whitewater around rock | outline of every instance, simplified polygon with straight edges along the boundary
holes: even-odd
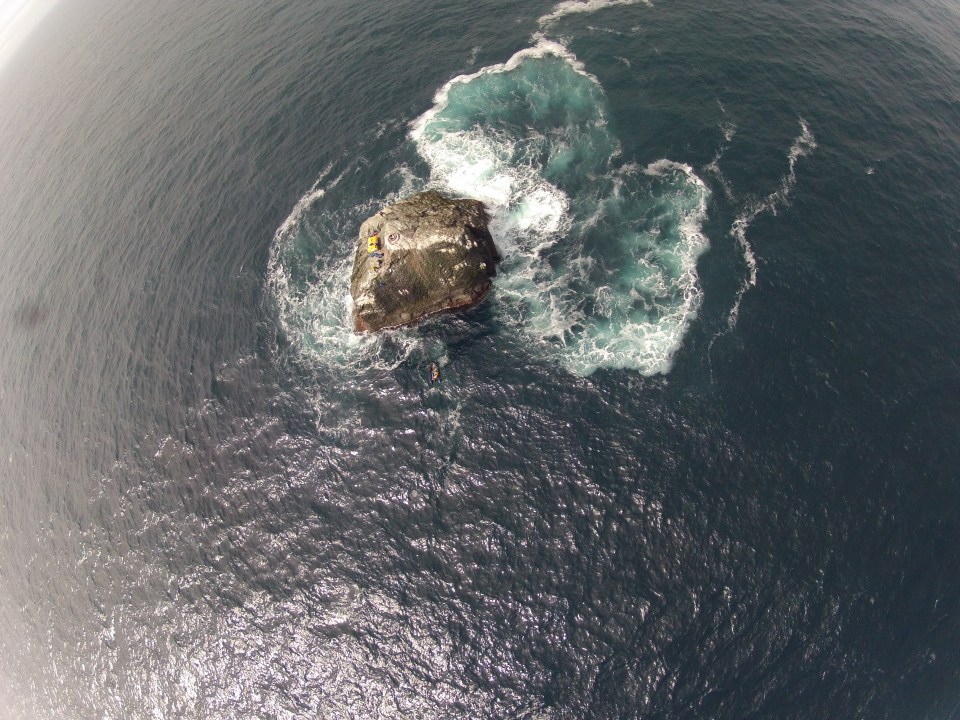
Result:
[[[627,158],[611,123],[607,96],[601,82],[551,29],[567,16],[638,3],[628,0],[590,0],[586,2],[560,2],[540,23],[531,43],[504,60],[452,78],[436,90],[432,105],[407,124],[411,147],[393,150],[394,174],[378,193],[345,191],[357,168],[331,163],[278,230],[272,252],[270,282],[278,302],[281,326],[306,357],[325,367],[392,363],[426,342],[423,335],[405,330],[394,333],[354,332],[363,316],[351,281],[354,256],[370,261],[366,237],[353,255],[357,217],[371,216],[381,205],[432,188],[448,196],[481,200],[500,261],[490,319],[509,347],[558,364],[576,375],[589,376],[599,368],[634,369],[645,375],[668,373],[703,300],[696,263],[711,244],[703,230],[711,193],[692,166],[664,158]],[[412,318],[391,317],[382,328],[414,325]],[[415,164],[402,156],[411,149],[417,153]]]

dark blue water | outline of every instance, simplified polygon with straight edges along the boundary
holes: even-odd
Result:
[[[0,718],[930,718],[960,718],[960,29],[960,12],[944,0],[811,2],[502,2],[195,2],[188,7],[64,0],[0,72]],[[382,204],[427,187],[485,200],[504,262],[489,298],[472,310],[373,338],[352,335],[347,274],[359,222]]]

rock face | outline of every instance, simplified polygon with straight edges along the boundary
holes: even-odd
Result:
[[[434,191],[426,191],[386,207],[361,224],[351,282],[356,332],[371,331],[413,323],[426,316],[447,310],[468,307],[480,301],[489,289],[499,257],[488,229],[483,204],[477,200],[449,199]]]

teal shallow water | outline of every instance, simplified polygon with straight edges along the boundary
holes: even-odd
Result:
[[[630,3],[237,3],[202,2],[188,8],[134,7],[103,1],[62,5],[2,73],[0,216],[0,558],[0,717],[367,718],[955,718],[960,710],[958,424],[960,413],[957,174],[960,109],[958,14],[948,3]],[[471,311],[370,340],[350,333],[346,274],[357,224],[385,201],[427,185],[487,201],[504,262],[490,298]],[[430,386],[429,363],[441,364],[442,382]]]

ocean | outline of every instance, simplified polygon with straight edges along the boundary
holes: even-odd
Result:
[[[950,1],[540,0],[532,1],[202,0],[186,5],[63,0],[0,70],[0,719],[251,718],[907,720],[960,718],[960,10]],[[474,308],[373,337],[353,334],[348,279],[359,223],[385,204],[426,188],[484,201],[502,261],[490,295]]]

